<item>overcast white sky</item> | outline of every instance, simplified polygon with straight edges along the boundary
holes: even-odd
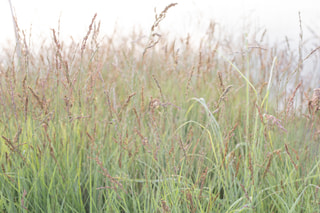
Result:
[[[36,40],[39,36],[48,37],[51,33],[50,28],[57,28],[59,16],[61,19],[61,32],[63,37],[67,38],[70,36],[77,38],[83,37],[94,14],[98,14],[97,19],[101,21],[101,29],[102,33],[112,33],[116,22],[118,28],[124,31],[132,29],[133,26],[138,26],[147,31],[153,23],[154,17],[154,7],[159,13],[168,3],[178,2],[177,6],[171,9],[161,27],[174,35],[179,35],[185,37],[187,33],[199,35],[203,34],[211,19],[213,19],[225,26],[228,30],[245,23],[250,22],[253,27],[266,27],[271,38],[275,38],[282,39],[286,34],[290,37],[298,37],[299,33],[298,11],[301,11],[302,19],[304,26],[309,25],[320,31],[320,0],[203,0],[178,0],[174,1],[164,0],[119,0],[115,1],[107,0],[49,0],[11,0],[13,7],[18,18],[19,27],[28,31],[32,25],[32,37]],[[7,39],[14,39],[12,20],[8,0],[0,0],[0,24],[1,28],[0,39],[0,45],[4,45]]]

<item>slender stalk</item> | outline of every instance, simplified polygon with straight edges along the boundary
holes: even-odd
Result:
[[[19,36],[17,23],[15,16],[16,17],[14,14],[12,5],[11,0],[8,0],[10,7],[12,18],[14,30],[16,41],[16,52],[18,59],[19,66],[21,69],[21,61],[22,61],[21,57],[21,53],[20,38]]]

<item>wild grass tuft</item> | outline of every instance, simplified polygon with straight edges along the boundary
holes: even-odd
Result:
[[[225,34],[219,25],[211,23],[208,32],[199,45],[191,43],[190,37],[170,41],[163,35],[158,39],[158,27],[170,8],[177,4],[171,4],[156,16],[148,41],[136,39],[145,35],[115,35],[102,39],[99,35],[99,24],[94,16],[82,41],[66,45],[59,37],[59,30],[52,29],[52,43],[35,52],[28,46],[28,52],[20,62],[25,69],[19,69],[13,56],[14,48],[8,48],[0,70],[0,212],[241,212],[319,212],[319,180],[320,176],[319,141],[320,124],[319,113],[319,89],[303,80],[303,58],[312,60],[320,47],[316,47],[304,58],[302,49],[298,54],[287,47],[274,46],[265,41],[266,33],[246,35],[244,38]],[[21,48],[26,49],[27,42],[20,42]],[[298,63],[299,71],[295,71]]]

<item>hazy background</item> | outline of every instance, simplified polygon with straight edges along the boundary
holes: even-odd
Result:
[[[157,8],[157,12],[160,13],[167,4],[176,2],[179,4],[175,7],[170,9],[166,18],[161,25],[161,29],[170,33],[171,36],[178,36],[186,37],[189,32],[192,37],[201,37],[205,32],[211,20],[214,20],[229,32],[242,30],[249,25],[251,29],[256,30],[266,28],[271,41],[279,40],[283,40],[286,35],[292,41],[297,41],[299,37],[299,23],[298,12],[301,12],[305,39],[310,34],[307,27],[311,26],[316,33],[320,36],[320,30],[319,26],[320,16],[320,0],[314,0],[229,0],[179,0],[175,1],[161,0],[124,0],[110,1],[92,0],[88,1],[80,0],[57,0],[53,1],[45,0],[12,0],[12,5],[17,16],[20,29],[25,30],[28,35],[31,29],[31,39],[36,40],[40,38],[51,38],[51,28],[57,29],[59,17],[61,21],[61,34],[62,38],[68,40],[72,36],[76,39],[80,39],[85,35],[94,13],[98,14],[97,20],[101,20],[101,34],[111,34],[116,26],[119,32],[130,32],[134,26],[136,29],[140,28],[147,33],[154,20],[154,8]],[[14,34],[12,20],[8,0],[2,0],[0,3],[0,22],[1,26],[0,41],[1,46],[7,44],[8,39],[14,40]]]

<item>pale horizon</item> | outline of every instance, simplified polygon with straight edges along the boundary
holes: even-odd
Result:
[[[174,37],[186,37],[189,33],[191,37],[199,37],[203,36],[211,21],[215,21],[228,31],[237,30],[242,26],[250,25],[250,28],[261,29],[266,29],[269,37],[272,41],[279,40],[283,40],[287,35],[290,40],[298,40],[300,31],[298,13],[301,13],[303,29],[305,38],[307,38],[309,32],[308,27],[310,27],[316,32],[320,27],[317,21],[320,20],[320,15],[317,10],[319,3],[313,0],[299,1],[278,1],[272,0],[267,2],[263,1],[244,0],[240,1],[232,0],[222,1],[197,1],[193,0],[175,1],[161,1],[151,0],[129,1],[125,0],[108,3],[102,3],[97,0],[91,1],[76,1],[72,0],[66,1],[59,0],[54,2],[34,0],[27,1],[19,0],[11,0],[15,13],[17,17],[20,30],[24,30],[28,36],[31,34],[31,40],[51,39],[51,29],[57,29],[59,19],[60,21],[60,31],[63,39],[68,40],[71,36],[77,40],[84,36],[94,14],[97,13],[97,20],[101,22],[101,35],[109,35],[113,33],[115,26],[119,32],[129,32],[133,29],[141,29],[144,33],[148,32],[154,20],[154,7],[159,14],[166,5],[175,2],[179,4],[175,7],[170,9],[165,19],[161,25],[162,30],[168,32]],[[11,15],[8,1],[1,1],[0,5],[1,11],[0,19],[3,30],[0,36],[0,43],[2,46],[7,44],[7,40],[15,41],[14,33]]]

